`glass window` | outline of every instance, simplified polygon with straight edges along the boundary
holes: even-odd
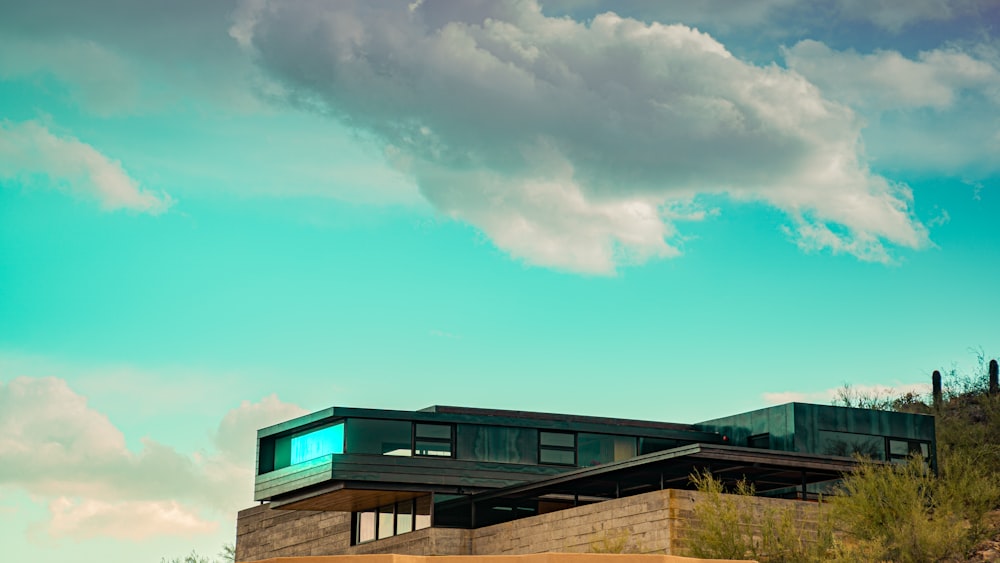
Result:
[[[394,525],[394,508],[392,504],[378,508],[378,526],[377,533],[378,539],[381,539],[393,536],[395,534]]]
[[[355,543],[362,543],[376,539],[375,532],[375,511],[356,512],[356,538]]]
[[[417,438],[424,438],[451,439],[451,425],[441,424],[427,424],[417,423],[415,431]]]
[[[577,437],[578,451],[578,464],[582,467],[591,466],[628,459],[636,456],[636,438],[629,436],[620,436],[597,434],[579,433]]]
[[[575,433],[559,432],[539,431],[539,464],[576,465],[576,437]]]
[[[413,500],[397,503],[396,510],[396,533],[401,534],[409,532],[413,530]]]
[[[274,460],[268,471],[279,469],[331,454],[342,454],[344,443],[344,422],[339,423],[312,430],[276,437],[265,447],[266,441],[262,441],[261,455],[269,449]],[[262,469],[269,464],[262,463]]]
[[[849,457],[856,454],[876,460],[886,460],[886,446],[884,437],[864,434],[859,434],[820,430],[819,435],[820,450],[823,454]]]
[[[414,455],[421,456],[444,457],[451,457],[451,446],[450,442],[444,442],[424,441],[419,439],[415,442],[414,449]]]
[[[539,437],[540,445],[545,446],[570,447],[570,448],[575,447],[575,436],[573,433],[559,432],[539,431]]]
[[[539,462],[543,464],[571,465],[575,465],[575,455],[573,451],[569,450],[556,450],[541,448],[539,452]]]
[[[538,432],[534,429],[529,429],[461,424],[457,428],[457,455],[459,459],[508,463],[537,464]]]
[[[347,453],[404,456],[411,456],[411,432],[412,426],[409,421],[384,420],[352,418],[347,420]]]
[[[900,456],[904,457],[909,455],[910,451],[909,446],[909,442],[904,440],[889,440],[890,448],[890,454],[894,456]]]
[[[414,430],[415,436],[413,451],[414,455],[421,456],[448,457],[452,456],[452,426],[445,424],[425,424],[417,423]]]
[[[344,423],[337,424],[292,437],[290,443],[290,464],[296,464],[330,454],[342,454],[344,443]]]
[[[415,499],[414,504],[415,515],[414,520],[414,530],[418,530],[430,527],[431,523],[431,496],[424,496]]]

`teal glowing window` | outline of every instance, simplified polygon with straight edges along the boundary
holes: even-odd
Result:
[[[335,425],[326,427],[304,434],[291,437],[290,465],[300,463],[330,454],[342,454],[344,445],[344,424],[340,423]]]

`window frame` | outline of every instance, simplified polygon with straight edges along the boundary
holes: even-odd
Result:
[[[578,447],[577,432],[539,429],[538,444],[538,465],[548,465],[564,467],[573,467],[577,466],[578,460]],[[556,452],[572,452],[572,463],[544,462],[542,454],[543,451]],[[572,446],[548,445],[544,444],[543,435],[547,434],[568,435],[572,437]]]
[[[413,421],[411,428],[411,457],[447,459],[454,459],[456,455],[456,433],[455,424],[450,423],[424,422]],[[441,455],[418,453],[418,442],[433,444],[447,444],[449,449],[448,455]],[[449,430],[449,438],[420,436],[417,429],[423,426],[430,426],[447,427]]]

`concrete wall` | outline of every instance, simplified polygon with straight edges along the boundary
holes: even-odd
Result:
[[[653,553],[681,555],[685,554],[685,532],[695,525],[693,508],[704,496],[696,491],[662,490],[558,511],[473,530],[430,528],[356,546],[350,546],[350,514],[271,510],[266,504],[240,512],[237,527],[237,561],[253,561],[271,557],[289,556],[394,553],[418,555],[512,555],[551,552],[588,552],[622,542],[624,550],[630,553]],[[795,520],[808,526],[816,520],[818,505],[792,500],[753,498],[748,500],[755,510],[772,507],[796,511]]]

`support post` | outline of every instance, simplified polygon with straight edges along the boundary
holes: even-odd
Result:
[[[932,377],[932,391],[933,407],[936,411],[940,410],[942,402],[942,388],[941,375],[938,370],[934,370]]]

